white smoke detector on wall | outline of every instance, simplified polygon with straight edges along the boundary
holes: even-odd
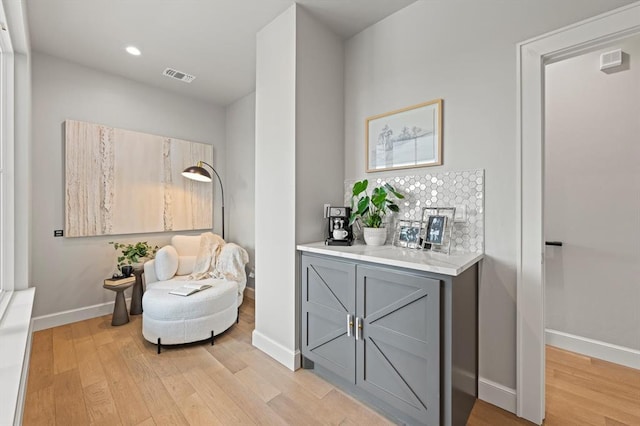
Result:
[[[610,69],[622,65],[622,53],[621,49],[618,49],[607,52],[600,54],[600,70],[602,71]]]

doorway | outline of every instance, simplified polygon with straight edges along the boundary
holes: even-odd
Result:
[[[640,36],[633,36],[594,51],[545,65],[544,214],[543,218],[545,239],[545,336],[547,344],[584,355],[640,369],[640,311],[637,304],[640,299],[640,224],[637,219],[640,208],[640,146],[637,142],[640,134]]]
[[[518,167],[519,182],[518,205],[517,302],[517,415],[538,424],[544,419],[544,371],[545,363],[544,346],[545,342],[544,327],[544,238],[543,216],[544,114],[544,65],[597,49],[610,43],[640,33],[640,2],[612,11],[518,45],[518,65],[517,72],[518,90],[517,109]]]

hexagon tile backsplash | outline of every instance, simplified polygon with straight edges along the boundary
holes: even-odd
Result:
[[[453,171],[437,173],[416,174],[400,176],[387,176],[376,178],[368,175],[370,188],[387,182],[404,195],[405,199],[399,201],[400,212],[393,215],[393,225],[396,219],[420,220],[423,207],[447,207],[466,208],[466,217],[464,222],[455,222],[452,232],[452,252],[469,252],[482,253],[484,249],[484,170],[471,170],[458,172]],[[349,207],[352,187],[356,180],[346,180],[344,184],[345,190],[345,205]],[[395,226],[388,226],[390,230],[387,241],[391,241]]]

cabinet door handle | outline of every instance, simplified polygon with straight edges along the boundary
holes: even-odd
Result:
[[[362,319],[358,317],[356,317],[355,326],[356,326],[355,335],[356,340],[361,340],[362,338],[362,331],[363,327],[362,323]]]
[[[347,337],[349,337],[353,336],[353,326],[354,324],[353,319],[353,315],[349,314],[347,314]]]

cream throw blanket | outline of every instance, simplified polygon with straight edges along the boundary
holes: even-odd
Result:
[[[247,251],[243,248],[233,243],[226,243],[222,249],[218,257],[213,274],[213,278],[219,278],[234,281],[238,283],[246,283],[247,277],[246,278],[245,265],[248,263],[249,259]]]
[[[201,234],[201,238],[199,250],[196,259],[193,271],[188,277],[189,280],[199,280],[209,278],[213,276],[218,256],[226,242],[221,237],[211,232],[206,232]]]

